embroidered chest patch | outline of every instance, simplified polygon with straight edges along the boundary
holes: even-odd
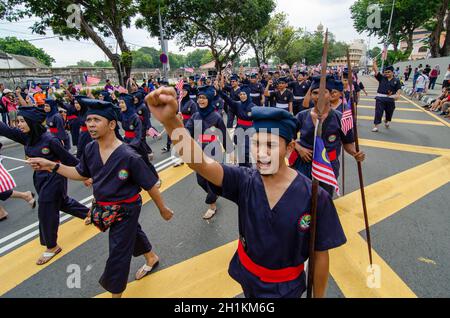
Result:
[[[303,232],[307,232],[309,230],[311,221],[311,216],[309,213],[305,213],[300,219],[298,224],[299,230]]]
[[[119,179],[123,181],[128,179],[129,175],[128,171],[125,169],[123,169],[119,171],[118,175]]]
[[[41,153],[44,155],[48,155],[50,153],[50,149],[47,147],[45,147],[41,149]]]

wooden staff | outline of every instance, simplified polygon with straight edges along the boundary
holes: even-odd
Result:
[[[343,145],[341,150],[342,154],[342,195],[345,196],[345,153]]]
[[[372,252],[370,230],[366,202],[362,170],[362,166],[361,162],[357,162],[359,180],[360,186],[363,209],[368,248],[370,265],[372,266],[373,264]],[[360,152],[358,133],[356,117],[356,107],[353,101],[353,80],[352,67],[350,61],[350,56],[348,48],[347,50],[347,57],[349,77],[348,77],[350,89],[350,96],[349,100],[351,104],[353,116],[354,125],[353,130],[354,128],[355,147],[357,152]]]
[[[319,182],[316,178],[312,177],[312,198],[311,213],[310,230],[309,253],[308,273],[307,292],[307,298],[312,298],[313,294],[314,277],[315,255],[315,246],[317,223],[317,207],[319,186]],[[328,35],[328,29],[325,36],[321,68],[321,74],[318,103],[314,106],[319,118],[317,125],[317,136],[322,137],[322,122],[323,124],[322,116],[325,106],[325,97],[327,70]]]

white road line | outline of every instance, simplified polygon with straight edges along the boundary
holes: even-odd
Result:
[[[7,159],[17,161],[24,163],[29,163],[25,160],[16,158],[2,155],[0,155],[0,159]]]
[[[36,230],[0,248],[0,255],[12,249],[26,241],[37,236],[39,234],[39,230]],[[4,243],[32,229],[38,226],[39,222],[36,222],[15,232],[5,237],[0,239],[0,244]],[[160,162],[155,165],[156,170],[159,172],[177,163],[180,159],[173,156]],[[60,223],[68,219],[73,218],[73,215],[67,214],[60,212]],[[92,200],[94,196],[89,197],[84,199],[79,203],[84,204]],[[86,206],[91,207],[91,203]]]

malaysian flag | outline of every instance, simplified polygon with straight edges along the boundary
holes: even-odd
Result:
[[[16,186],[16,184],[13,178],[4,167],[1,163],[1,158],[0,160],[0,192],[5,192],[14,189]]]
[[[318,123],[316,126],[316,134],[314,148],[314,152],[312,166],[312,177],[321,182],[329,185],[333,186],[338,196],[339,196],[339,185],[337,181],[330,161],[323,141],[321,137],[317,136],[317,131]]]
[[[350,103],[349,108],[345,109],[345,103],[344,106],[344,111],[342,115],[341,124],[341,129],[346,136],[350,130],[353,129],[354,125],[352,113],[351,105]]]

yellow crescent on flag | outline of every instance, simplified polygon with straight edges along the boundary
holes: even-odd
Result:
[[[331,163],[330,162],[327,158],[327,155],[325,147],[322,152],[322,156],[323,160],[327,163]]]

